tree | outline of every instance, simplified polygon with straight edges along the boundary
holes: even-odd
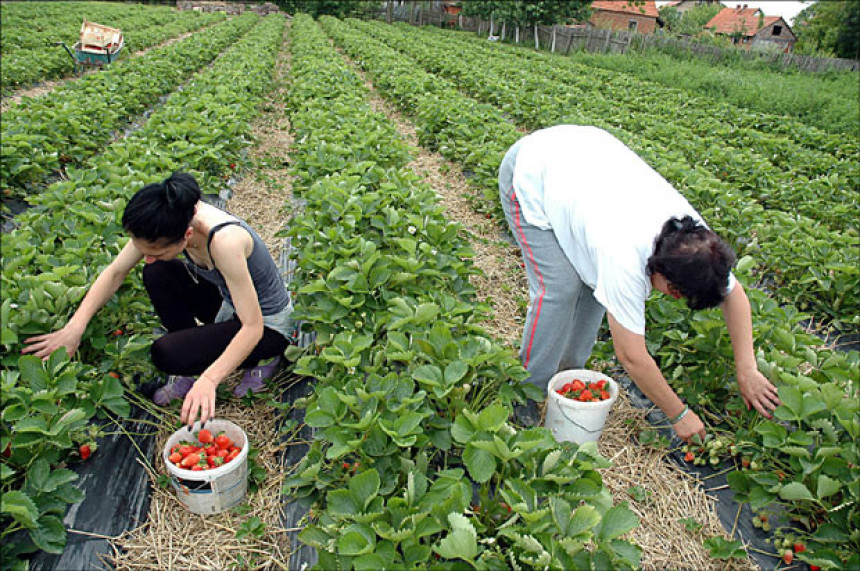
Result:
[[[540,25],[551,25],[568,23],[572,20],[583,20],[589,17],[591,0],[472,0],[463,3],[463,15],[481,18],[490,18],[494,20],[508,22],[517,26],[517,31],[522,27],[536,27]],[[535,40],[537,49],[537,34]]]
[[[852,59],[860,59],[860,3],[856,0],[829,0],[825,1],[817,1],[799,13],[794,21],[793,30],[798,38],[795,50],[799,53],[815,54]]]
[[[704,27],[722,8],[721,3],[711,3],[697,6],[681,14],[676,8],[669,6],[665,6],[659,9],[660,18],[666,23],[666,27],[674,34],[685,36],[696,36],[700,34],[704,31]]]
[[[342,0],[281,0],[274,2],[289,13],[294,13],[299,12],[306,13],[316,18],[322,15],[331,15],[340,18],[355,16],[364,16],[373,11],[379,11],[381,5],[379,1],[363,0],[353,0],[346,2]]]

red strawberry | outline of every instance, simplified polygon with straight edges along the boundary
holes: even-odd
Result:
[[[685,461],[688,462],[692,462],[695,458],[693,453],[691,452],[687,452],[684,458]]]
[[[89,445],[88,444],[84,444],[79,447],[79,451],[82,458],[82,460],[87,460],[91,454],[91,449]]]
[[[229,437],[222,433],[215,437],[214,441],[215,445],[219,448],[227,449],[234,444]]]
[[[181,467],[186,468],[191,468],[196,465],[200,463],[200,455],[195,452],[187,455],[181,462]]]
[[[794,545],[794,552],[797,553],[802,553],[807,550],[806,549],[805,544],[804,544],[800,542],[795,542]]]

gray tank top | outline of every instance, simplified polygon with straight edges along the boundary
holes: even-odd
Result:
[[[278,269],[266,245],[256,232],[242,219],[218,224],[210,230],[207,242],[207,251],[209,251],[214,234],[222,228],[231,225],[239,225],[252,236],[253,244],[252,253],[247,259],[247,265],[257,294],[265,325],[287,336],[290,323],[289,316],[292,309],[291,299]],[[186,254],[185,263],[202,278],[217,286],[222,297],[229,307],[223,307],[216,322],[225,320],[233,308],[233,302],[225,280],[217,267],[209,270],[196,265]]]

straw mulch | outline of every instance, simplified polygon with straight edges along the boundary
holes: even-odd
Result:
[[[206,517],[192,514],[180,503],[172,489],[157,486],[157,474],[165,474],[166,470],[160,455],[150,470],[154,489],[147,523],[113,540],[114,554],[107,559],[115,569],[286,569],[290,555],[289,531],[282,526],[282,484],[288,474],[282,463],[285,447],[291,445],[279,434],[277,422],[288,413],[274,408],[274,402],[266,398],[255,398],[250,406],[237,398],[217,403],[217,418],[230,420],[242,427],[248,435],[251,445],[259,451],[257,462],[265,472],[265,479],[258,491],[249,494],[240,509]],[[291,196],[291,182],[286,170],[286,154],[291,144],[289,125],[281,103],[284,93],[283,77],[289,65],[283,50],[274,95],[252,127],[258,144],[250,150],[250,157],[257,165],[254,176],[246,176],[233,187],[233,195],[226,206],[229,211],[248,221],[266,243],[277,261],[282,241],[274,236],[283,227],[285,216],[275,205],[286,204]],[[256,516],[262,524],[260,533],[237,539],[236,532],[253,524]],[[157,435],[157,450],[161,450],[172,432],[172,428],[163,427]],[[280,389],[296,380],[283,371],[273,382]],[[231,391],[242,375],[238,371],[225,384]]]
[[[692,477],[666,459],[665,450],[643,447],[633,442],[633,436],[650,426],[645,417],[646,411],[634,407],[622,392],[613,409],[598,445],[601,453],[613,462],[613,466],[600,472],[616,503],[626,502],[639,517],[641,524],[626,537],[642,548],[642,568],[648,570],[678,569],[701,570],[758,569],[750,560],[727,562],[713,559],[701,543],[706,537],[727,536],[713,507],[713,502]],[[389,103],[374,95],[372,108],[388,117],[404,138],[413,148],[414,159],[410,166],[436,191],[449,219],[464,226],[464,234],[476,251],[475,264],[484,274],[472,280],[480,300],[493,306],[494,316],[484,325],[490,333],[513,348],[518,347],[528,299],[528,286],[521,262],[519,249],[504,238],[496,221],[488,220],[485,215],[475,212],[467,196],[475,194],[456,165],[419,146],[415,127]],[[703,527],[695,534],[688,532],[679,520],[693,516]],[[637,502],[628,492],[634,485],[644,489],[645,499]],[[366,80],[366,86],[375,94],[372,83]],[[360,68],[353,66],[356,73],[363,74]]]
[[[281,488],[286,475],[280,461],[286,444],[279,443],[277,423],[280,413],[265,400],[259,399],[249,406],[236,400],[218,403],[218,418],[232,421],[245,431],[252,446],[259,451],[256,462],[267,474],[258,491],[249,494],[240,508],[211,516],[194,515],[180,503],[171,487],[163,488],[158,485],[157,476],[168,472],[159,453],[152,467],[147,467],[152,481],[153,492],[147,521],[140,527],[124,534],[112,542],[114,552],[108,562],[115,569],[224,569],[236,567],[251,569],[285,568],[289,557],[288,530],[283,528],[281,520]],[[236,532],[254,522],[251,518],[259,518],[263,530],[257,535],[252,533],[241,539],[236,538]],[[173,430],[167,428],[159,431],[156,438],[156,450],[162,450]],[[285,382],[283,373],[275,382]]]

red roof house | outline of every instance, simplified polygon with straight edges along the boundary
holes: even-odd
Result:
[[[759,47],[776,47],[787,52],[792,50],[797,38],[785,20],[779,16],[765,16],[761,10],[754,8],[749,8],[745,5],[739,5],[734,8],[725,8],[706,24],[704,28],[712,30],[716,34],[730,37],[734,43],[747,48],[752,46]]]
[[[659,14],[654,0],[639,1],[619,0],[595,0],[591,3],[592,15],[590,23],[596,27],[635,31],[647,34],[655,31]]]

